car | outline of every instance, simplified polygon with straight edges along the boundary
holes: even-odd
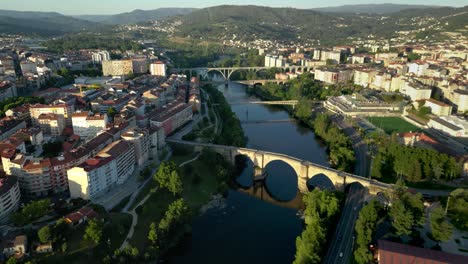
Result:
[[[342,258],[343,256],[343,252],[340,252],[339,257]]]

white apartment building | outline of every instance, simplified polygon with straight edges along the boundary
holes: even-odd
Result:
[[[337,51],[322,51],[321,54],[321,60],[324,61],[330,60],[334,63],[332,64],[339,64],[341,60],[341,52]]]
[[[456,107],[456,109],[458,113],[463,113],[467,111],[468,111],[468,90],[464,90],[458,89],[453,92],[452,101],[452,102]]]
[[[117,185],[123,184],[132,174],[135,168],[135,157],[134,153],[135,149],[131,143],[121,140],[114,142],[98,153],[95,157],[87,160],[81,164],[72,168],[67,171],[70,194],[72,198],[80,197],[84,199],[92,200],[98,196],[104,193],[111,188]]]
[[[372,81],[373,77],[375,76],[377,72],[373,70],[369,69],[358,69],[354,71],[354,84],[359,85],[360,85],[367,88]]]
[[[408,63],[408,73],[412,73],[416,75],[416,76],[420,76],[424,75],[425,71],[429,68],[429,64],[428,63],[420,62],[410,62],[412,63]]]
[[[265,58],[265,67],[284,67],[286,64],[286,59],[283,58],[283,56],[271,55],[266,55]]]
[[[152,144],[150,135],[148,130],[142,129],[135,129],[127,132],[121,136],[124,141],[128,141],[134,145],[135,160],[138,165],[141,166],[149,159],[150,149]]]
[[[18,182],[18,178],[15,176],[9,176],[4,178],[0,178],[0,223],[3,223],[9,220],[10,215],[18,209],[20,202],[20,198],[21,196]]]
[[[98,114],[92,115],[92,113],[87,111],[83,112],[79,112],[72,114],[72,122],[74,134],[78,135],[85,140],[88,140],[95,137],[96,135],[105,130],[109,121],[107,114],[101,114],[103,115]]]
[[[452,106],[449,105],[431,98],[425,101],[425,105],[423,106],[430,107],[431,109],[432,114],[439,116],[448,116],[451,114],[452,110]]]
[[[109,61],[111,59],[108,51],[97,51],[99,52],[94,52],[92,55],[92,60],[94,64],[102,64],[103,61]]]
[[[151,64],[150,65],[150,71],[151,75],[166,77],[166,66],[163,62],[159,61],[156,62]]]
[[[412,101],[416,101],[425,99],[429,99],[431,97],[432,89],[416,83],[407,83],[403,92],[404,94],[408,95],[411,99]]]

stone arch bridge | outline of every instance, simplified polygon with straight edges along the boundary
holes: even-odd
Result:
[[[250,158],[254,164],[255,171],[254,174],[254,179],[263,179],[266,166],[273,161],[283,161],[293,168],[298,178],[298,189],[303,193],[308,192],[307,181],[318,175],[324,175],[329,178],[334,185],[336,189],[340,190],[352,183],[359,183],[364,187],[368,189],[369,193],[374,195],[378,193],[383,192],[389,189],[391,185],[348,173],[340,171],[283,154],[256,150],[255,149],[241,148],[236,147],[210,144],[199,143],[180,140],[167,139],[168,142],[190,146],[194,147],[196,151],[201,151],[205,148],[209,148],[221,155],[233,164],[237,155],[244,155]]]

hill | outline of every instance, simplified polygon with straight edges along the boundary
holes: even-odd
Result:
[[[14,34],[32,34],[42,36],[55,36],[80,31],[84,29],[94,29],[99,27],[100,25],[95,23],[67,16],[65,16],[55,12],[40,12],[0,10],[0,32]]]
[[[404,10],[413,9],[419,9],[438,8],[438,6],[414,5],[405,5],[385,3],[383,4],[367,4],[347,5],[332,7],[316,8],[312,9],[321,12],[344,13],[351,13],[372,14],[386,14],[399,12]]]
[[[457,8],[409,9],[387,15],[387,19],[383,20],[382,15],[376,14],[362,15],[347,13],[329,13],[310,10],[287,8],[275,8],[256,6],[235,6],[225,5],[196,10],[182,18],[182,24],[177,27],[176,36],[209,39],[218,41],[267,39],[282,42],[289,42],[301,39],[318,40],[325,45],[343,42],[349,37],[363,37],[370,34],[387,38],[394,36],[396,31],[417,29],[422,26],[412,20],[416,18],[433,18],[447,21],[452,20],[456,21],[451,29],[465,27],[468,14],[467,7]]]
[[[115,25],[120,24],[130,24],[147,21],[154,20],[159,20],[181,15],[186,15],[197,9],[191,8],[158,8],[160,9],[148,10],[139,10],[139,9],[129,12],[113,15],[78,15],[73,17],[85,20],[107,24]]]

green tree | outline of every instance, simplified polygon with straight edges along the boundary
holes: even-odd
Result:
[[[88,224],[85,230],[84,239],[90,241],[94,242],[95,244],[99,244],[101,241],[103,237],[103,229],[104,225],[103,225],[102,221],[94,219],[88,221]]]
[[[172,161],[168,162],[162,162],[159,167],[157,171],[153,177],[158,184],[162,187],[165,188],[168,184],[170,176],[173,171],[176,171],[177,167],[175,163]]]
[[[68,248],[68,246],[67,242],[65,242],[61,245],[61,249],[64,254],[67,250]]]
[[[46,243],[50,240],[51,236],[51,231],[49,226],[47,225],[38,230],[38,237],[41,242],[42,243]]]
[[[148,239],[150,240],[152,244],[156,244],[158,239],[156,223],[154,222],[153,221],[150,225],[150,229],[148,235]]]
[[[368,249],[376,230],[380,212],[382,210],[382,206],[376,201],[374,200],[363,207],[359,214],[355,227],[357,248],[354,253],[354,257],[357,263],[361,264],[365,264],[370,262],[373,258],[372,253]]]
[[[453,227],[447,219],[446,219],[444,210],[440,207],[436,207],[431,213],[430,218],[431,225],[432,235],[437,241],[448,241],[452,235],[453,231]]]
[[[182,182],[176,170],[175,170],[171,172],[171,173],[168,180],[167,187],[168,189],[174,196],[182,193],[183,189]]]
[[[399,201],[395,201],[392,205],[389,213],[392,218],[392,225],[395,229],[398,236],[406,235],[410,235],[411,234],[412,226],[413,228],[414,219],[413,215],[409,212],[403,203],[403,202]]]

